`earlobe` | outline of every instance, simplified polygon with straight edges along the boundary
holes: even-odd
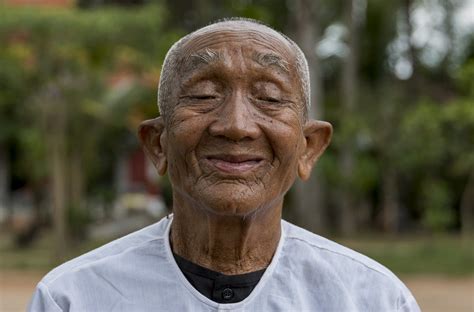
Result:
[[[310,120],[305,125],[303,130],[305,138],[305,146],[298,163],[298,174],[301,179],[305,181],[309,179],[313,166],[329,144],[332,136],[332,128],[331,124],[322,121]]]
[[[154,119],[143,121],[140,125],[138,131],[138,135],[145,152],[150,159],[153,163],[159,175],[164,175],[167,169],[166,146],[166,131],[162,117],[159,117]]]

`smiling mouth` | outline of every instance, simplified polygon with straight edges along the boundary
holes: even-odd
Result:
[[[260,165],[264,158],[252,155],[215,155],[213,156],[206,157],[206,160],[214,167],[220,171],[233,174],[244,173],[253,170]]]

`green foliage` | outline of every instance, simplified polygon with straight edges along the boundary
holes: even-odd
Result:
[[[66,145],[63,154],[67,168],[65,174],[68,185],[72,183],[69,166],[79,165],[85,192],[110,187],[117,155],[129,148],[135,148],[139,142],[135,139],[136,127],[140,120],[157,115],[155,100],[160,64],[168,48],[177,36],[173,31],[163,34],[162,27],[164,9],[156,5],[126,10],[113,8],[91,11],[68,9],[24,8],[1,7],[3,13],[0,22],[0,39],[3,44],[0,54],[0,143],[9,142],[15,146],[19,152],[12,165],[16,175],[31,187],[42,187],[40,181],[51,179],[51,145],[59,140],[58,131],[63,136]],[[70,229],[76,234],[81,232],[87,222],[86,212],[79,209],[84,203],[68,203],[68,207],[76,207],[68,210]],[[71,184],[70,189],[79,187]],[[124,144],[127,140],[133,143]]]
[[[20,151],[24,151],[19,156],[18,160],[15,164],[15,170],[18,175],[28,178],[31,182],[40,182],[47,174],[48,170],[47,166],[37,166],[31,165],[39,160],[43,160],[46,154],[46,148],[40,132],[31,127],[22,129],[16,129],[16,137],[18,145]]]
[[[459,194],[454,183],[459,177],[465,179],[474,165],[474,119],[474,106],[469,98],[461,99],[442,104],[427,100],[420,101],[403,115],[400,124],[398,137],[393,143],[393,162],[398,170],[406,176],[410,176],[415,181],[412,186],[416,190],[412,192],[418,199],[414,203],[421,213],[422,225],[429,230],[438,231],[449,229],[455,222],[455,203],[454,194]]]
[[[90,211],[91,210],[83,209],[73,205],[67,211],[67,217],[68,231],[72,238],[79,240],[87,238],[87,227],[93,220]]]
[[[442,118],[444,132],[447,137],[447,145],[446,147],[450,164],[449,166],[450,174],[454,176],[461,176],[466,175],[474,166],[474,92],[471,97],[461,98],[454,100],[444,107]]]
[[[457,80],[458,84],[463,91],[468,95],[472,97],[474,96],[474,60],[470,59],[467,63],[463,65],[457,73]]]
[[[104,101],[107,94],[116,93],[118,88],[109,79],[122,75],[149,92],[142,92],[141,98],[134,97],[125,102],[119,99],[127,108],[119,110],[123,115],[115,116],[114,121],[123,123],[132,107],[144,99],[151,105],[151,97],[155,92],[156,81],[151,85],[147,82],[143,82],[144,76],[149,72],[156,74],[159,63],[163,58],[169,45],[174,39],[171,34],[161,35],[162,9],[154,5],[125,11],[111,8],[98,11],[83,11],[55,9],[36,9],[1,8],[5,11],[0,22],[0,37],[5,44],[5,48],[1,50],[0,60],[2,67],[1,76],[0,111],[5,112],[0,115],[3,136],[16,137],[17,127],[10,131],[5,131],[11,119],[38,120],[36,113],[42,110],[42,103],[33,101],[50,84],[63,86],[61,91],[64,102],[57,105],[67,105],[70,118],[71,139],[77,142],[85,134],[83,130],[85,125],[100,124],[109,120],[109,114],[115,113],[114,105],[117,101]],[[32,126],[24,136],[23,145],[32,144],[32,148],[36,150],[32,138],[36,135],[29,133],[38,127]],[[118,97],[127,96],[126,92]]]
[[[473,165],[474,147],[474,139],[472,135],[474,128],[474,106],[472,100],[468,98],[453,101],[442,105],[427,101],[423,101],[405,114],[400,127],[400,134],[396,148],[400,168],[407,171],[420,170],[436,167],[449,167],[451,173],[463,174]],[[448,159],[449,163],[445,164]]]
[[[454,220],[454,212],[451,208],[452,204],[452,197],[446,184],[441,181],[429,180],[422,185],[421,198],[421,206],[425,208],[425,212],[423,218],[423,223],[425,227],[433,231],[443,231],[453,224]]]
[[[442,130],[441,117],[441,107],[432,103],[428,103],[422,102],[414,107],[412,110],[407,112],[401,122],[399,134],[395,149],[399,167],[403,170],[410,171],[418,169],[423,169],[441,165],[443,160],[442,155],[445,151],[447,140]]]
[[[352,187],[357,193],[362,194],[366,194],[372,190],[376,187],[378,183],[379,165],[375,159],[369,155],[365,154],[361,154],[357,159],[357,165],[354,171],[354,181]]]

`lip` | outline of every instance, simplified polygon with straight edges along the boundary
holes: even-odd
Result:
[[[257,169],[263,161],[263,157],[256,155],[252,155],[244,154],[240,155],[224,154],[220,154],[216,155],[212,155],[205,157],[205,161],[218,170],[222,172],[233,174],[245,173]]]

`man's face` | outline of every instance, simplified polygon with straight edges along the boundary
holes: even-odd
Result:
[[[245,29],[219,29],[198,33],[182,47],[184,63],[180,66],[174,108],[168,119],[162,138],[171,182],[176,195],[191,201],[194,207],[222,215],[246,215],[260,209],[281,203],[284,195],[295,180],[299,159],[305,147],[303,131],[303,103],[296,71],[295,58],[287,42],[275,34],[264,30],[260,31]]]

